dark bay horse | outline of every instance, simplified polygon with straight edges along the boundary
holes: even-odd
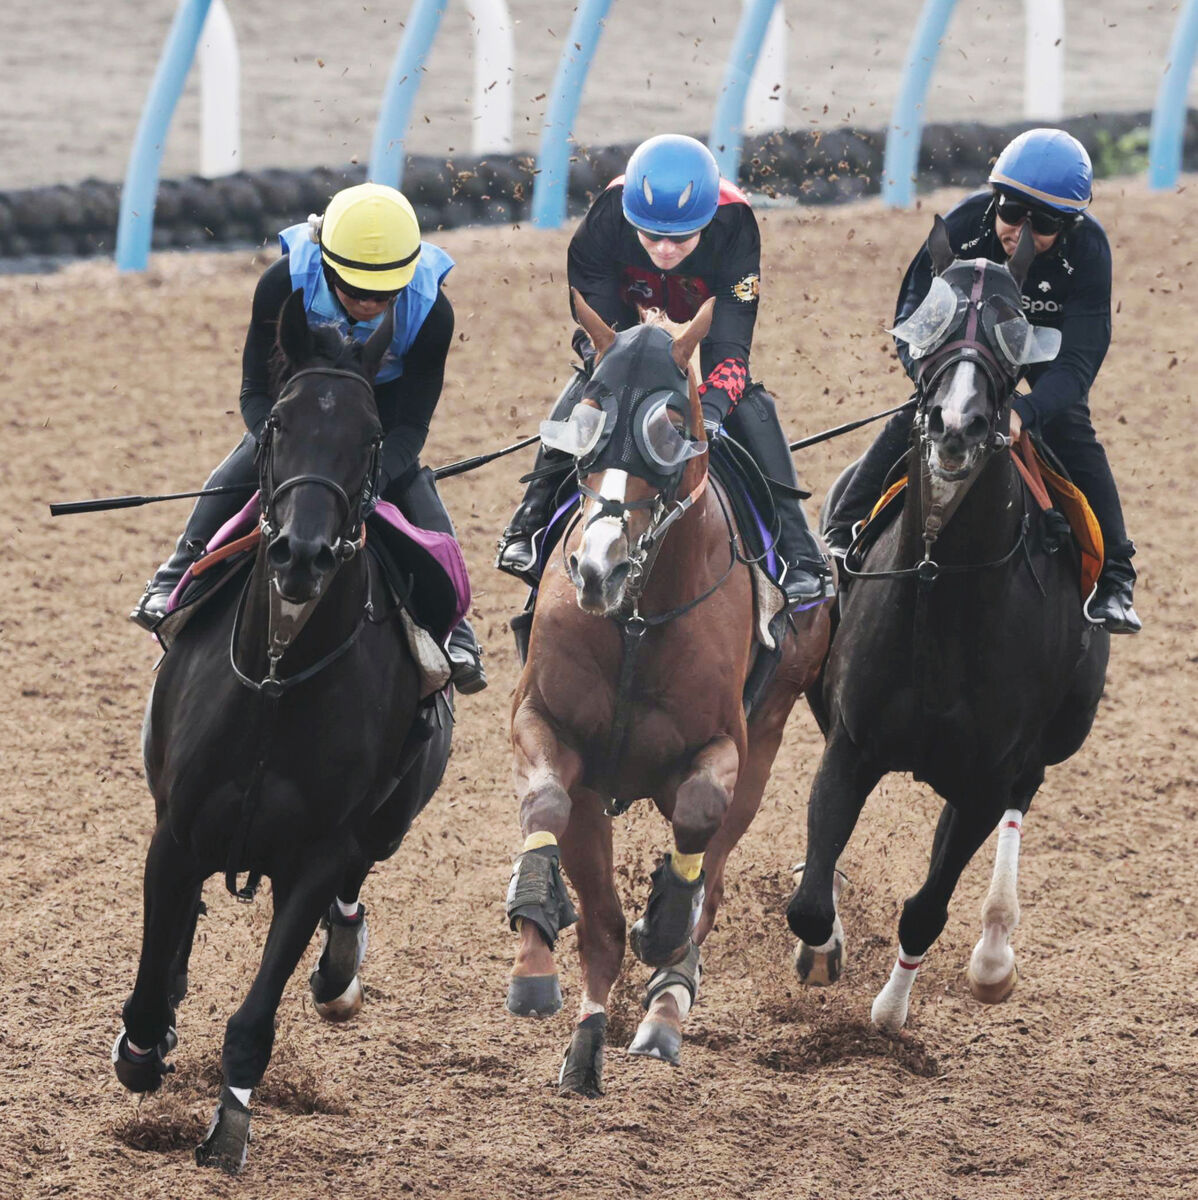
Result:
[[[828,738],[808,804],[808,859],[786,915],[800,941],[795,960],[801,979],[829,983],[841,974],[844,938],[836,909],[837,865],[868,795],[886,771],[910,771],[946,800],[934,835],[927,881],[902,907],[897,965],[871,1008],[874,1023],[893,1032],[904,1025],[917,968],[946,923],[949,901],[964,867],[993,830],[1000,829],[995,869],[982,912],[983,934],[970,959],[969,980],[973,995],[985,1003],[1005,1000],[1018,979],[1010,936],[1018,920],[1016,880],[1021,824],[1050,764],[1061,763],[1081,747],[1090,730],[1104,687],[1110,635],[1085,621],[1080,603],[1078,558],[1072,543],[1060,547],[1008,453],[1009,406],[1021,366],[1053,357],[1060,335],[1030,326],[1022,313],[1019,287],[1035,252],[1028,228],[1006,266],[983,259],[954,261],[944,225],[938,217],[928,243],[936,273],[929,297],[896,334],[922,364],[903,511],[854,564],[853,549],[846,560],[850,581],[840,596],[840,619],[813,707]]]
[[[755,815],[792,705],[816,677],[830,638],[827,605],[795,614],[774,681],[747,721],[741,698],[754,650],[754,604],[750,571],[738,555],[720,489],[708,472],[707,442],[691,358],[710,325],[712,300],[675,336],[653,323],[615,333],[574,293],[575,313],[597,349],[595,371],[569,421],[543,424],[542,440],[576,455],[582,500],[579,522],[541,578],[527,661],[513,696],[512,739],[524,845],[509,887],[507,913],[520,936],[507,1003],[519,1015],[546,1015],[562,1007],[553,949],[559,931],[576,919],[560,869],[574,882],[581,911],[578,938],[583,980],[578,1019],[558,1083],[561,1092],[600,1095],[607,999],[624,957],[626,925],[613,877],[612,814],[649,795],[672,827],[674,847],[655,870],[645,913],[630,932],[634,954],[655,969],[647,987],[647,1013],[629,1050],[677,1063],[683,1022],[699,989],[700,946],[712,927],[722,894],[726,858]]]
[[[278,337],[283,369],[259,459],[263,535],[244,591],[231,582],[198,609],[165,656],[147,707],[142,749],[158,818],[145,865],[142,957],[112,1059],[120,1082],[135,1092],[155,1091],[169,1069],[163,1058],[175,1044],[175,1008],[186,992],[187,966],[205,878],[223,870],[231,891],[241,870],[272,880],[273,916],[260,967],[242,1006],[229,1018],[223,1050],[221,1099],[196,1161],[236,1172],[244,1162],[249,1134],[249,1099],[270,1061],[279,996],[324,916],[328,940],[311,984],[319,1012],[335,1020],[351,1016],[362,1003],[357,974],[367,937],[358,891],[372,864],[392,853],[440,781],[449,749],[450,713],[420,707],[420,676],[376,567],[362,550],[366,507],[376,487],[381,428],[370,384],[394,332],[391,313],[363,346],[328,328],[308,329],[301,293],[295,292],[281,310]]]

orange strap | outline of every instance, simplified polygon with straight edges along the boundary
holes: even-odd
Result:
[[[251,532],[206,554],[192,564],[191,569],[193,578],[201,574],[219,562],[243,550],[251,548],[256,545],[260,537],[260,527],[255,527]]]
[[[1010,448],[1011,456],[1022,477],[1042,511],[1046,511],[1054,506],[1049,495],[1040,470],[1039,461],[1028,438],[1019,437]]]

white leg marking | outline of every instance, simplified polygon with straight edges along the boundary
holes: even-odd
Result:
[[[875,998],[871,1010],[871,1020],[878,1027],[889,1032],[898,1032],[905,1024],[908,1013],[909,997],[919,968],[926,955],[909,955],[900,945],[897,960],[887,983]]]
[[[359,901],[355,900],[349,903],[344,902],[340,897],[337,897],[337,906],[342,916],[348,919],[351,919],[357,916],[359,908]]]
[[[981,986],[997,984],[1009,977],[1014,967],[1015,957],[1010,944],[1010,937],[1018,923],[1020,914],[1017,896],[1017,877],[1021,835],[1022,815],[1019,810],[1009,809],[1004,813],[999,826],[995,864],[990,888],[984,900],[981,911],[983,927],[982,936],[973,951],[970,963],[970,974]]]
[[[244,1106],[248,1109],[252,1090],[251,1088],[244,1088],[230,1087],[229,1090],[239,1101]]]
[[[579,1008],[579,1019],[580,1021],[592,1015],[605,1012],[605,1006],[595,1001],[584,995]]]
[[[680,1018],[685,1020],[692,1006],[692,1001],[689,989],[681,984],[672,984],[657,995],[662,996],[671,995],[677,1004]]]

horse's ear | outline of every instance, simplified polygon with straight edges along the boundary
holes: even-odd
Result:
[[[1014,253],[1007,262],[1007,268],[1017,284],[1021,287],[1025,279],[1036,254],[1033,233],[1029,222],[1025,221]]]
[[[595,362],[599,359],[615,340],[615,333],[584,300],[577,288],[570,288],[575,319],[590,339],[596,351]]]
[[[288,362],[294,365],[306,361],[312,354],[312,339],[306,316],[302,289],[297,289],[289,295],[280,312],[277,328],[277,341],[280,350]]]
[[[672,356],[677,366],[685,373],[688,369],[694,351],[710,330],[715,303],[715,296],[708,299],[699,309],[683,331],[674,341],[672,349]]]
[[[934,218],[933,227],[927,242],[927,246],[932,262],[934,274],[938,276],[953,262],[955,257],[951,244],[946,223],[938,214]]]
[[[373,382],[384,357],[394,338],[395,318],[394,305],[390,305],[379,325],[364,344],[362,358],[363,370],[367,378]]]

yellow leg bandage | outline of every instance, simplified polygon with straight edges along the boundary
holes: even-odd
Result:
[[[678,877],[687,882],[692,882],[697,879],[702,870],[704,857],[704,853],[684,854],[674,851],[671,856],[671,867]]]
[[[524,852],[533,850],[547,846],[557,846],[556,837],[551,833],[547,831],[542,831],[531,834],[526,838],[522,849]]]

